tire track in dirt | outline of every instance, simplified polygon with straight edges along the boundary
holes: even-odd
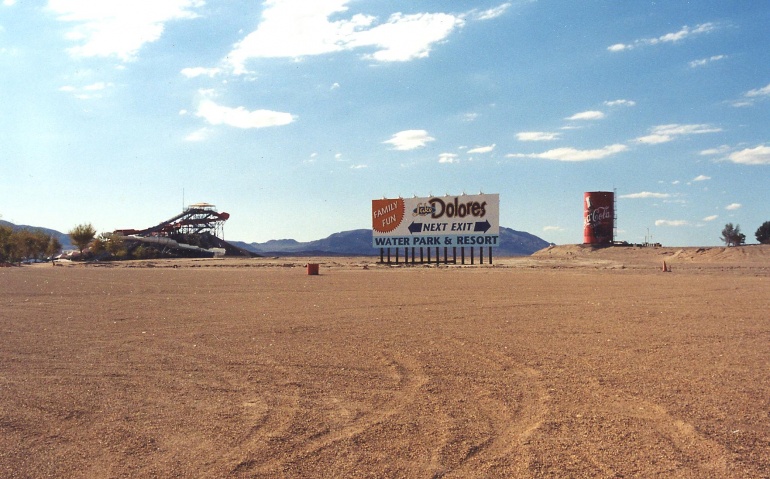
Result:
[[[341,427],[324,426],[318,433],[302,438],[291,436],[292,419],[303,414],[302,403],[305,398],[301,385],[297,382],[290,382],[294,391],[288,404],[281,402],[284,398],[280,391],[273,392],[267,402],[258,400],[254,403],[268,406],[252,418],[257,422],[251,426],[252,436],[239,445],[239,449],[249,451],[246,455],[241,454],[231,471],[232,474],[264,475],[268,476],[290,468],[292,464],[314,455],[324,449],[354,438],[406,410],[417,399],[420,390],[427,381],[419,363],[411,356],[401,352],[393,352],[389,354],[380,354],[379,362],[391,380],[391,385],[377,388],[388,392],[392,395],[385,405],[368,404],[369,410],[343,423]],[[270,437],[280,442],[280,446],[283,450],[280,458],[273,458],[268,454],[261,454],[269,444],[265,444],[266,434],[270,443]],[[323,401],[340,404],[339,408],[344,408],[343,403],[325,397]],[[284,433],[279,434],[265,432],[277,427]],[[350,414],[335,414],[337,420]],[[251,407],[250,403],[243,406]]]
[[[680,456],[684,458],[682,468],[691,470],[695,477],[729,477],[728,459],[729,453],[726,448],[702,434],[691,424],[673,416],[663,406],[602,385],[595,377],[591,377],[585,387],[593,397],[592,403],[600,405],[602,410],[596,411],[611,417],[618,417],[648,425],[652,428],[653,434],[663,437],[671,445],[670,456]],[[603,470],[613,471],[615,467],[600,460],[602,453],[593,444],[585,444],[586,448],[584,452],[585,458]]]
[[[492,391],[487,389],[487,383],[473,391],[473,401],[480,405],[486,415],[485,420],[490,427],[489,435],[478,445],[470,449],[454,468],[442,476],[448,477],[487,476],[510,477],[527,477],[532,458],[529,449],[529,438],[539,428],[549,409],[548,403],[550,398],[539,371],[512,360],[510,356],[489,346],[452,339],[459,350],[472,361],[478,364],[478,368],[484,375],[495,377],[489,384],[508,385],[503,391]]]
[[[300,377],[296,369],[285,365],[266,354],[258,357],[260,368],[271,372],[270,379],[257,381],[259,387],[264,387],[258,396],[249,393],[246,399],[233,406],[242,427],[232,440],[233,444],[226,447],[218,446],[218,452],[222,454],[220,463],[229,468],[228,473],[238,475],[246,474],[265,463],[260,458],[270,456],[270,450],[289,447],[292,436],[292,424],[302,412],[301,404],[302,390]],[[242,377],[234,375],[227,380],[234,384],[244,382]],[[222,470],[212,471],[212,475],[221,474]]]

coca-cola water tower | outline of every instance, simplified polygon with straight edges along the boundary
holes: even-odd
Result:
[[[584,193],[584,244],[595,245],[609,245],[613,244],[614,238],[614,192],[598,191],[600,192],[588,192]]]

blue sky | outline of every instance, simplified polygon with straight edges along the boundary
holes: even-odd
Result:
[[[582,193],[617,189],[618,238],[638,243],[648,237],[670,246],[717,245],[725,223],[738,223],[751,243],[758,225],[770,219],[770,3],[740,1],[519,1],[229,0],[0,0],[0,214],[4,220],[66,230],[88,221],[100,231],[151,226],[181,211],[183,203],[209,202],[232,215],[225,227],[225,239],[251,241],[287,238],[310,241],[343,230],[371,227],[371,199],[384,197],[500,193],[500,225],[530,232],[556,244],[582,243]]]

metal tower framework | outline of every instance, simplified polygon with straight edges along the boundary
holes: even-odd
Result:
[[[123,234],[145,236],[151,236],[168,237],[181,234],[183,235],[209,233],[218,238],[223,240],[223,225],[230,215],[225,212],[217,212],[214,205],[206,203],[197,203],[188,206],[183,212],[155,226],[141,230],[119,230]]]

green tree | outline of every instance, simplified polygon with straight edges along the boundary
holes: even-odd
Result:
[[[96,231],[92,225],[89,223],[87,224],[80,224],[68,232],[68,234],[73,242],[78,248],[82,259],[83,251],[95,237]]]
[[[25,257],[29,259],[41,260],[45,256],[51,237],[51,236],[40,230],[30,231],[31,239],[28,239],[28,249]]]
[[[132,254],[135,259],[156,259],[160,257],[159,251],[151,246],[140,245],[134,249]]]
[[[759,227],[755,233],[755,237],[760,244],[770,244],[770,221],[766,221]]]
[[[104,232],[95,238],[94,238],[90,245],[90,250],[92,254],[96,255],[100,255],[107,251],[107,241],[104,236]]]
[[[733,246],[737,246],[745,243],[745,235],[740,232],[740,227],[738,224],[734,225],[731,223],[727,223],[722,231],[722,235],[720,238],[728,247]]]
[[[91,251],[95,254],[109,253],[114,258],[126,255],[125,245],[123,240],[113,233],[101,233],[95,238],[91,244]]]
[[[12,251],[14,249],[13,232],[12,228],[5,226],[0,226],[0,262],[7,262],[11,261]]]
[[[107,251],[114,257],[121,257],[127,255],[125,244],[125,242],[114,233],[110,233],[105,235],[107,240],[106,245]]]
[[[25,259],[41,259],[48,251],[52,237],[39,230],[20,229],[15,231],[11,227],[2,226],[0,229],[0,262],[19,262]],[[61,246],[57,240],[56,244],[60,250]]]
[[[59,240],[55,236],[50,236],[48,243],[46,246],[45,252],[46,256],[50,258],[52,263],[55,261],[55,256],[62,250],[62,246]]]
[[[32,259],[36,257],[38,242],[35,233],[28,230],[19,230],[14,232],[16,248],[17,261],[21,261],[23,259]]]

